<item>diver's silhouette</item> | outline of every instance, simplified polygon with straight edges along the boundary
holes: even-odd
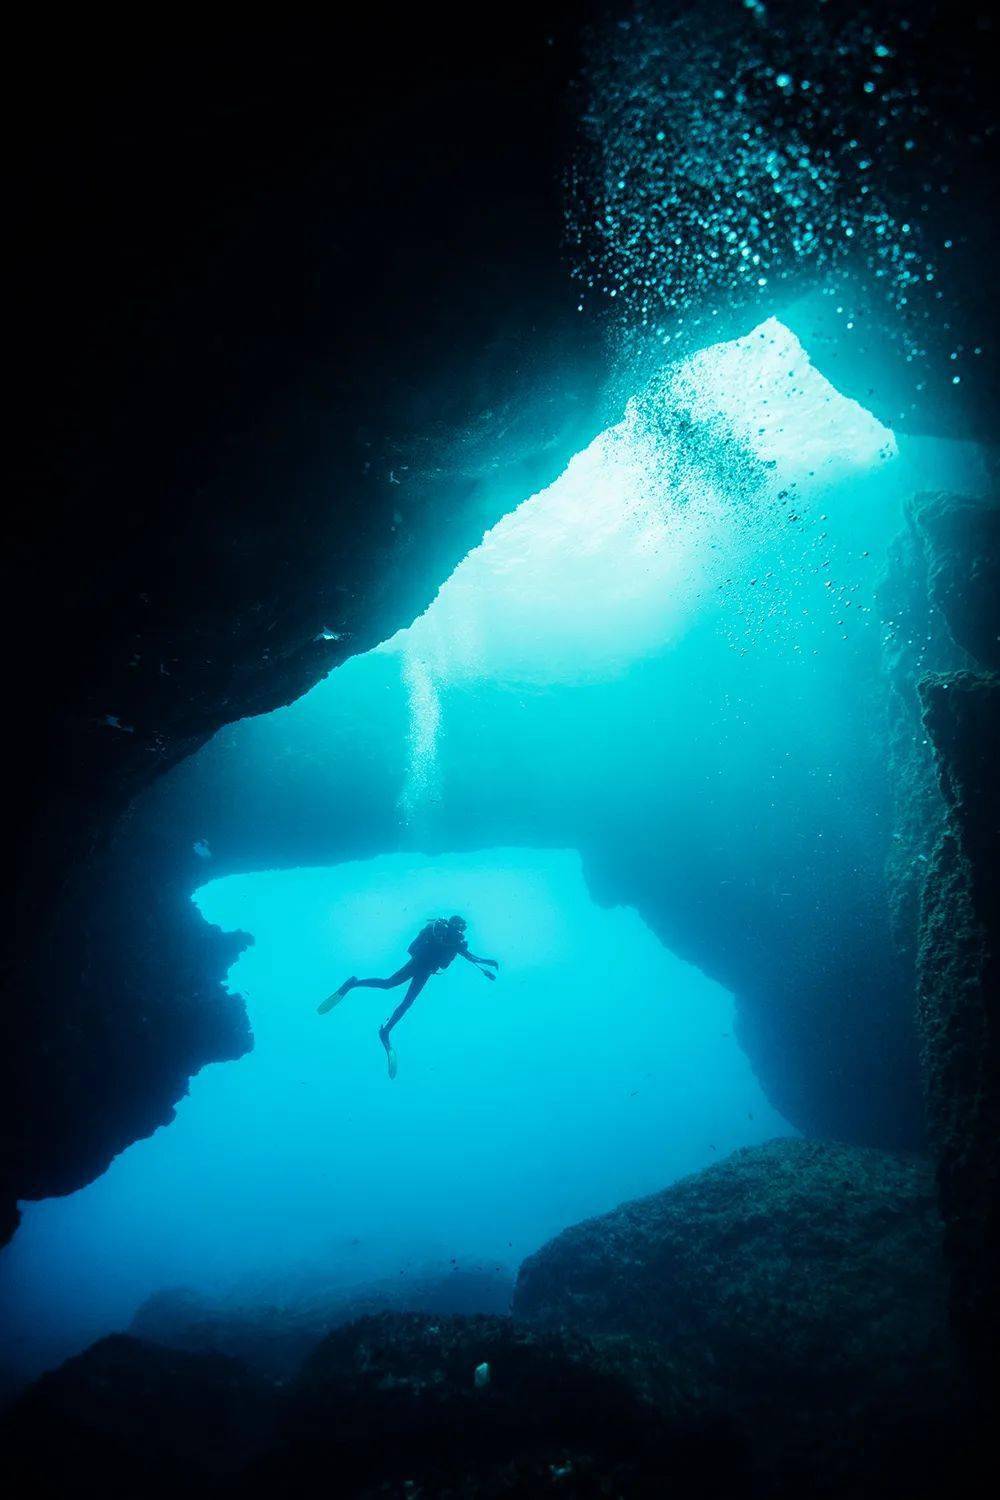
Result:
[[[390,1079],[396,1076],[396,1054],[390,1043],[390,1033],[411,1006],[431,975],[448,967],[456,956],[461,956],[474,965],[491,981],[497,976],[489,970],[499,968],[496,960],[478,957],[469,951],[465,937],[466,921],[457,915],[446,920],[438,919],[428,922],[409,946],[410,961],[388,978],[349,978],[317,1007],[320,1014],[328,1012],[353,988],[364,987],[387,990],[410,981],[404,998],[378,1032],[379,1038],[386,1051]]]

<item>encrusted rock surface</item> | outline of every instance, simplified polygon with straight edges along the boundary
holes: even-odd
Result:
[[[925,681],[921,686],[927,727],[935,749],[948,816],[925,883],[918,976],[920,1017],[930,1125],[939,1160],[940,1188],[957,1326],[987,1390],[996,1378],[1000,1307],[996,1269],[1000,1255],[1000,781],[1000,679],[991,674],[964,672]]]
[[[1000,1254],[1000,1054],[997,954],[1000,940],[1000,779],[1000,678],[1000,510],[993,495],[975,497],[938,493],[914,498],[881,596],[888,626],[885,647],[890,700],[890,760],[895,788],[894,829],[889,875],[897,938],[913,960],[922,1067],[931,1143],[937,1158],[955,1326],[985,1390],[995,1379],[995,1351],[1000,1323],[994,1267]]]
[[[514,1313],[546,1325],[565,1323],[594,1334],[627,1333],[658,1338],[684,1357],[715,1371],[720,1382],[743,1381],[749,1362],[764,1379],[771,1368],[782,1382],[797,1369],[815,1379],[820,1350],[830,1376],[855,1378],[874,1347],[919,1357],[943,1348],[943,1281],[932,1166],[922,1158],[822,1142],[788,1139],[744,1149],[667,1189],[565,1231],[522,1265],[515,1292]]]
[[[931,599],[929,575],[938,566],[922,521],[927,510],[938,511],[945,502],[941,495],[917,495],[904,508],[904,525],[889,548],[886,570],[877,593],[883,629],[881,674],[885,682],[888,778],[891,789],[891,834],[886,861],[886,880],[893,938],[904,959],[911,990],[914,984],[922,895],[932,853],[943,826],[945,814],[932,749],[924,722],[918,684],[929,672],[941,673],[968,665],[968,657],[952,636],[942,611]]]
[[[851,1453],[868,1427],[888,1437],[897,1409],[905,1408],[915,1429],[926,1418],[928,1432],[950,1420],[952,1377],[939,1223],[932,1166],[919,1158],[813,1141],[780,1140],[744,1150],[666,1190],[565,1231],[522,1264],[513,1311],[538,1327],[572,1327],[593,1337],[617,1335],[650,1342],[665,1352],[679,1371],[682,1388],[704,1409],[738,1418],[765,1467],[787,1461],[845,1474],[857,1460]]]
[[[985,1391],[995,1379],[995,1351],[1000,1323],[994,1267],[1000,1254],[1000,1053],[997,955],[1000,938],[998,863],[1000,856],[1000,678],[1000,511],[994,498],[935,493],[915,496],[894,549],[880,596],[886,622],[884,649],[889,701],[889,760],[894,791],[893,834],[888,870],[895,936],[913,969],[922,1068],[931,1147],[936,1154],[955,1327]]]

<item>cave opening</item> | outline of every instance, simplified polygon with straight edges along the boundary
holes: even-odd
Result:
[[[292,1273],[340,1284],[403,1275],[428,1264],[487,1263],[501,1275],[557,1230],[704,1166],[738,1146],[796,1133],[912,1145],[917,1129],[912,1041],[881,891],[893,837],[883,740],[872,730],[899,624],[878,594],[909,497],[922,487],[980,485],[978,452],[963,444],[899,438],[822,376],[789,326],[772,317],[739,338],[710,347],[651,381],[554,483],[503,518],[454,572],[424,615],[373,652],[353,658],[291,707],[229,727],[146,796],[132,823],[185,853],[185,883],[207,923],[254,936],[227,980],[250,1010],[255,1050],[197,1075],[174,1123],[122,1153],[99,1181],[69,1198],[31,1205],[8,1260],[6,1320],[44,1363],[127,1319],[160,1286],[183,1284],[207,1296],[284,1296]],[[497,987],[449,970],[404,1024],[401,1074],[389,1091],[374,1033],[383,998],[357,995],[319,1024],[314,1005],[343,974],[394,967],[414,929],[439,909],[467,914],[477,948],[503,960]]]
[[[334,29],[161,27],[152,48],[96,22],[13,32],[16,438],[7,532],[9,918],[0,1053],[0,1444],[36,1493],[251,1498],[333,1485],[346,1498],[527,1495],[974,1496],[989,1457],[1000,1315],[1000,974],[1000,503],[997,496],[996,23],[988,7],[815,0],[559,0],[489,13],[344,14]],[[498,974],[459,962],[432,976],[384,1051],[384,1019],[403,997],[343,980],[394,972],[427,919],[455,912]]]
[[[129,1321],[136,1308],[160,1289],[182,1286],[204,1297],[283,1301],[303,1286],[313,1291],[480,1266],[509,1280],[524,1256],[562,1228],[718,1159],[737,1147],[793,1132],[768,1102],[734,1036],[733,996],[666,951],[633,910],[595,907],[575,853],[520,848],[433,857],[398,854],[337,866],[224,877],[201,888],[195,897],[206,921],[255,934],[228,979],[248,1005],[256,1046],[244,1059],[203,1069],[170,1125],[122,1154],[101,1179],[70,1198],[34,1205],[9,1252],[5,1320],[13,1338],[50,1332],[49,1358]],[[461,903],[476,941],[503,955],[502,979],[494,990],[463,964],[436,978],[400,1030],[401,1070],[394,1089],[388,1089],[374,1034],[387,997],[360,990],[321,1026],[314,1011],[338,968],[357,969],[401,950],[429,913]]]

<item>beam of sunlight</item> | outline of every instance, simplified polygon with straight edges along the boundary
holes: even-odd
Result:
[[[742,338],[711,347],[672,368],[629,402],[623,420],[597,437],[553,484],[503,518],[457,568],[423,616],[381,648],[416,658],[438,680],[497,677],[513,681],[551,683],[600,678],[677,639],[723,578],[780,542],[802,550],[803,510],[843,481],[882,467],[896,455],[895,437],[859,404],[840,395],[810,363],[798,339],[773,317]]]
[[[797,618],[816,606],[800,596],[811,581],[834,592],[819,605],[837,616],[865,573],[856,555],[834,583],[828,554],[837,552],[837,511],[853,511],[859,500],[886,511],[884,480],[874,496],[859,489],[859,480],[879,478],[899,456],[894,435],[856,402],[843,396],[813,367],[795,334],[773,317],[743,337],[713,346],[666,370],[628,403],[624,417],[573,458],[559,479],[505,516],[455,570],[424,615],[379,649],[402,656],[410,706],[409,760],[399,806],[404,820],[418,833],[434,803],[442,685],[491,680],[547,686],[615,677],[636,661],[676,644],[693,623],[723,608],[726,632],[738,649],[773,638],[787,642],[797,634]]]

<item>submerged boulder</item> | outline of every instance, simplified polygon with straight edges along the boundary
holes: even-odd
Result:
[[[744,1150],[662,1192],[566,1230],[522,1265],[515,1293],[514,1314],[541,1327],[567,1326],[593,1337],[615,1335],[650,1340],[669,1353],[687,1390],[706,1412],[728,1413],[751,1435],[759,1460],[771,1469],[793,1461],[833,1477],[858,1461],[862,1439],[872,1445],[863,1462],[883,1463],[899,1441],[899,1413],[905,1410],[906,1443],[920,1451],[953,1422],[945,1285],[932,1168],[920,1158],[815,1141],[778,1140]]]
[[[269,1440],[273,1427],[274,1391],[253,1378],[239,1361],[216,1354],[194,1354],[167,1349],[130,1336],[116,1335],[104,1339],[36,1382],[5,1414],[0,1432],[9,1472],[31,1477],[32,1494],[64,1494],[91,1484],[105,1495],[176,1495],[180,1489],[202,1493],[221,1484]]]
[[[387,1314],[363,1319],[328,1336],[307,1361],[290,1395],[280,1448],[255,1464],[246,1484],[252,1494],[295,1490],[321,1474],[335,1475],[338,1492],[351,1494],[504,1495],[513,1494],[652,1494],[696,1476],[710,1487],[736,1482],[745,1472],[741,1448],[729,1434],[697,1422],[667,1422],[660,1407],[636,1390],[628,1355],[619,1345],[602,1348],[574,1334],[533,1330],[504,1317],[439,1317],[423,1314]]]
[[[783,1139],[745,1149],[665,1190],[568,1229],[523,1263],[515,1290],[514,1314],[546,1326],[566,1324],[592,1335],[623,1334],[657,1338],[704,1372],[704,1378],[763,1397],[762,1380],[777,1379],[784,1387],[793,1373],[809,1379],[854,1380],[876,1347],[883,1376],[890,1350],[906,1368],[944,1357],[944,1288],[932,1167],[920,1158],[823,1142]]]

